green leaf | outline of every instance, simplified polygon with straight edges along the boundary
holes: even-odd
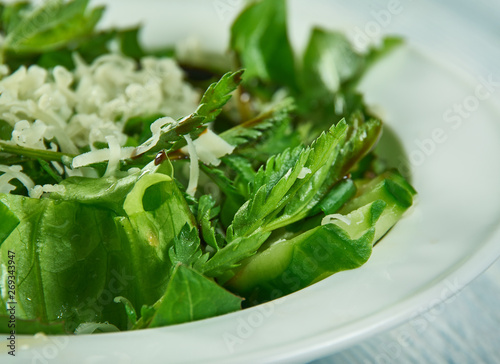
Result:
[[[179,264],[182,264],[188,267],[198,270],[200,265],[202,265],[206,257],[202,257],[203,252],[202,252],[197,228],[191,228],[187,223],[181,230],[178,236],[174,238],[173,246],[169,250],[169,255],[173,268]]]
[[[374,118],[365,123],[362,119],[350,118],[350,122],[347,129],[347,139],[343,144],[339,153],[333,164],[329,169],[324,184],[317,190],[317,194],[312,201],[318,202],[326,197],[330,192],[334,186],[346,176],[348,172],[372,150],[376,144],[382,131],[382,125],[381,121]]]
[[[193,270],[182,265],[178,265],[174,270],[165,293],[161,299],[154,305],[155,311],[147,326],[152,328],[194,321],[224,314],[236,311],[240,309],[242,299],[232,294],[221,287],[216,283]]]
[[[135,27],[130,29],[122,30],[118,33],[118,37],[120,40],[120,45],[121,51],[124,55],[135,59],[139,59],[145,56],[145,53],[141,46],[139,42],[139,35],[140,27]]]
[[[5,140],[10,140],[12,136],[13,127],[6,121],[0,119],[0,139]]]
[[[2,28],[6,33],[10,33],[18,24],[21,21],[23,12],[29,9],[31,3],[27,1],[20,1],[12,4],[2,4],[4,7],[2,14]]]
[[[34,199],[13,195],[0,195],[0,200],[20,222],[0,247],[0,263],[8,267],[9,253],[14,251],[16,265],[15,280],[16,284],[15,297],[17,318],[25,320],[36,320],[42,324],[63,323],[71,332],[79,323],[102,320],[102,315],[107,312],[109,320],[120,320],[118,316],[106,310],[108,306],[100,295],[108,293],[110,279],[108,261],[109,256],[120,250],[121,244],[113,219],[113,215],[109,211],[66,201],[58,202],[48,199]],[[0,315],[7,314],[7,287],[2,286],[0,298]]]
[[[228,230],[228,238],[229,242],[226,246],[215,253],[202,267],[202,273],[207,276],[212,277],[218,277],[239,266],[239,263],[244,259],[253,255],[267,239],[271,233],[269,232],[259,232],[252,234],[249,236],[232,238],[231,230]]]
[[[91,32],[101,17],[104,8],[93,8],[88,15],[84,13],[88,4],[88,0],[75,0],[67,3],[59,0],[51,0],[45,2],[21,18],[7,35],[3,44],[4,49],[18,53],[42,53],[43,51],[52,50],[63,46],[73,39],[82,36]]]
[[[303,186],[307,185],[321,168],[320,175],[322,180],[326,174],[328,167],[333,161],[345,136],[347,129],[346,124],[342,122],[335,127],[331,127],[329,131],[321,135],[311,146],[306,148],[299,147],[270,158],[265,167],[259,170],[254,180],[251,192],[252,196],[238,211],[231,226],[235,237],[243,236],[256,231],[272,230],[282,225],[290,216],[288,216],[281,221],[276,216],[298,192]],[[317,190],[307,192],[307,198],[302,202],[307,204],[307,199],[311,199]],[[317,182],[313,184],[318,188],[322,184]],[[300,207],[296,206],[294,211],[299,211]],[[277,219],[277,223],[273,225],[273,220]]]
[[[70,333],[64,328],[64,323],[60,322],[55,324],[49,324],[41,323],[40,320],[26,320],[16,317],[15,322],[15,327],[8,327],[14,322],[11,322],[10,314],[7,316],[0,315],[0,332],[9,334],[11,330],[15,330],[16,335],[33,335],[41,332],[47,335],[62,335]]]
[[[238,17],[232,25],[230,45],[231,49],[235,51],[242,65],[246,70],[246,78],[250,80],[255,78],[268,83],[287,86],[291,89],[295,90],[297,86],[293,51],[287,35],[287,16],[285,0],[264,0],[251,2]]]
[[[233,278],[225,284],[228,289],[247,298],[250,304],[257,304],[289,294],[305,287],[339,271],[357,268],[365,263],[371,254],[374,232],[373,228],[366,231],[361,237],[353,239],[341,228],[333,224],[328,224],[313,229],[289,240],[284,240],[276,243],[269,248],[246,260]]]
[[[307,91],[309,97],[317,97],[326,94],[332,94],[339,90],[342,83],[359,73],[363,65],[363,58],[354,51],[351,44],[343,34],[336,32],[326,31],[318,28],[314,28],[303,58],[302,83],[303,89]]]
[[[139,174],[133,174],[122,178],[118,178],[113,176],[103,178],[69,177],[60,182],[60,185],[64,187],[64,191],[51,193],[49,197],[54,200],[74,201],[88,205],[93,205],[109,209],[121,215],[124,215],[123,204],[126,196],[132,189],[138,180],[140,176]]]
[[[241,186],[243,187],[238,189],[244,196],[248,198],[250,193],[249,188],[255,177],[256,173],[253,167],[251,162],[246,158],[238,155],[232,154],[221,158],[221,161],[232,169],[236,173],[235,184],[243,185]]]
[[[49,176],[53,178],[56,183],[60,183],[63,180],[61,176],[49,163],[43,160],[39,159],[37,159],[37,160],[41,167]]]
[[[358,162],[374,148],[382,132],[382,122],[377,119],[371,119],[366,122],[360,119],[354,118],[354,121],[350,122],[348,130],[348,138],[344,145],[343,145],[338,158],[335,162],[334,168],[330,172],[336,182],[341,178]]]
[[[156,173],[143,175],[135,184],[134,188],[129,192],[123,204],[123,209],[127,216],[117,220],[126,238],[129,242],[131,268],[140,283],[133,295],[123,295],[129,298],[135,307],[140,307],[144,304],[151,305],[162,296],[168,280],[168,275],[172,266],[169,256],[169,251],[182,228],[187,224],[191,227],[195,226],[196,222],[182,194],[173,179],[165,175]]]
[[[228,101],[231,97],[231,93],[237,88],[241,81],[241,76],[244,71],[240,70],[235,72],[228,72],[216,83],[211,84],[204,94],[196,111],[188,116],[181,119],[173,126],[164,132],[155,146],[146,153],[149,155],[154,155],[159,151],[165,149],[168,151],[180,149],[187,144],[183,136],[189,134],[193,139],[200,135],[206,128],[207,124],[215,120],[222,110],[222,108]],[[134,157],[136,158],[141,155],[140,153]]]
[[[18,226],[20,222],[14,213],[12,213],[6,205],[0,201],[0,222],[1,220],[0,229],[0,246],[4,242],[14,229]]]
[[[225,226],[229,226],[233,219],[235,212],[241,207],[245,201],[244,197],[237,189],[233,182],[228,178],[226,176],[223,171],[217,168],[213,168],[202,164],[201,168],[220,189],[223,192],[224,198],[220,215],[221,221]]]
[[[265,131],[272,129],[289,120],[290,114],[295,108],[295,102],[293,98],[287,98],[273,106],[268,110],[263,112],[255,118],[242,123],[219,134],[219,136],[233,146],[239,146],[262,137]]]
[[[134,307],[130,301],[126,298],[122,296],[118,296],[114,298],[114,302],[117,303],[122,303],[124,306],[127,316],[128,320],[127,329],[131,329],[137,322],[137,315]]]
[[[198,209],[198,215],[197,220],[200,227],[201,233],[205,242],[216,251],[220,249],[220,246],[224,239],[220,234],[216,233],[214,225],[211,220],[218,214],[219,209],[215,208],[215,200],[209,195],[204,195],[200,197]],[[183,264],[187,265],[186,263]]]

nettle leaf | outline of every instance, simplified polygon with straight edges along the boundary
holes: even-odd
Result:
[[[357,163],[374,148],[379,139],[382,132],[382,122],[377,119],[371,119],[365,122],[362,120],[361,116],[358,117],[354,116],[349,123],[347,140],[344,144],[339,154],[339,158],[335,162],[334,167],[330,172],[333,178],[332,181],[338,181]]]
[[[347,129],[345,122],[341,122],[336,127],[332,126],[329,131],[323,134],[307,148],[299,147],[287,151],[269,159],[266,165],[259,170],[256,176],[251,189],[252,196],[240,209],[236,214],[231,227],[235,237],[243,236],[256,231],[272,230],[274,227],[272,223],[278,214],[304,185],[308,184],[318,171],[334,159],[340,145],[344,140]]]
[[[213,168],[202,164],[201,168],[220,189],[223,193],[224,197],[220,214],[221,221],[226,227],[230,225],[237,210],[242,206],[245,201],[245,197],[236,187],[233,181],[226,176],[223,171],[218,168]]]
[[[251,2],[236,19],[231,29],[231,39],[230,43],[231,49],[235,51],[242,65],[247,71],[245,75],[247,79],[256,78],[268,83],[287,86],[291,89],[296,89],[297,85],[293,51],[287,35],[287,17],[285,0],[263,0]]]
[[[248,236],[233,238],[231,228],[228,229],[228,239],[230,243],[215,253],[203,266],[202,271],[205,276],[214,277],[219,277],[231,270],[239,266],[240,262],[244,259],[253,255],[258,250],[271,234],[270,232],[257,232]]]
[[[239,190],[241,192],[248,198],[249,196],[249,186],[253,181],[255,177],[256,173],[254,169],[250,160],[242,156],[237,155],[233,154],[221,158],[222,162],[233,170],[236,174],[235,183],[241,184],[245,187],[243,191]]]
[[[342,194],[337,195],[333,190],[337,185],[352,169],[359,162],[372,150],[378,141],[382,130],[382,125],[379,119],[371,119],[366,122],[363,121],[362,115],[358,114],[352,117],[347,127],[347,138],[342,145],[337,157],[329,169],[324,183],[316,190],[316,194],[310,203],[315,204],[309,212],[309,215],[317,213],[321,209],[326,209],[330,210],[336,206],[335,202],[330,200],[331,204],[323,199],[342,197],[342,200],[356,190],[349,187],[342,191],[347,195]],[[317,203],[323,203],[328,204],[320,208]],[[332,196],[328,197],[331,192]]]
[[[198,215],[197,220],[200,227],[201,233],[206,244],[213,248],[215,251],[219,250],[224,241],[223,237],[215,231],[215,227],[216,221],[211,221],[220,213],[220,208],[215,208],[215,200],[209,195],[204,195],[200,197],[198,208]]]
[[[200,266],[205,262],[209,255],[204,256],[201,247],[197,228],[191,228],[187,223],[181,230],[178,236],[174,240],[173,245],[169,250],[169,257],[173,267],[175,267],[179,264],[182,264],[188,267],[198,270]]]
[[[245,70],[238,70],[240,71],[226,73],[218,82],[211,84],[204,94],[196,111],[193,113],[179,120],[176,125],[168,129],[161,135],[159,140],[155,146],[147,152],[147,160],[151,160],[151,155],[155,155],[159,151],[165,149],[168,151],[180,149],[187,144],[183,136],[188,134],[194,139],[200,135],[206,128],[207,124],[215,120],[222,110],[223,106],[228,102],[231,97],[231,93],[236,89],[241,82],[241,76]],[[134,157],[139,157],[140,153]]]
[[[307,191],[305,200],[296,195],[300,192],[305,192],[302,188],[310,183],[312,178],[313,188],[318,188],[319,182],[312,177],[323,167],[323,171],[319,173],[320,179],[324,179],[328,170],[325,166],[330,165],[338,152],[340,145],[344,139],[347,128],[346,124],[342,122],[319,137],[311,146],[306,148],[302,147],[287,150],[283,153],[271,158],[266,165],[258,171],[251,187],[251,197],[236,213],[232,223],[227,230],[227,245],[212,256],[204,266],[204,274],[211,276],[220,276],[239,265],[242,260],[254,254],[262,245],[270,235],[271,231],[294,221],[305,206],[312,208],[315,204],[307,204],[315,195],[318,190]],[[277,216],[292,200],[292,212],[288,215]],[[300,203],[293,202],[295,197]],[[304,216],[309,211],[305,209]]]
[[[295,109],[295,102],[293,98],[286,98],[254,118],[242,123],[219,134],[219,136],[233,146],[239,146],[256,140],[262,136],[264,132],[275,128],[282,123],[289,121],[291,112]]]
[[[139,323],[138,327],[159,327],[193,321],[216,316],[240,310],[242,299],[229,292],[210,279],[205,277],[194,270],[183,265],[177,265],[173,272],[164,295],[153,307],[154,311],[150,309],[146,318]]]
[[[358,267],[364,264],[371,255],[372,247],[401,217],[411,204],[415,191],[404,179],[401,175],[393,171],[389,171],[363,186],[359,196],[352,200],[340,211],[342,215],[338,214],[323,216],[321,225],[289,238],[281,239],[244,261],[233,271],[234,275],[225,284],[230,290],[244,296],[254,305],[294,292],[337,272]]]

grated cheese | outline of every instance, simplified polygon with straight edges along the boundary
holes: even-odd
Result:
[[[190,159],[190,170],[189,181],[188,186],[186,191],[189,195],[194,196],[197,188],[199,176],[199,168],[198,161],[199,163],[197,152],[194,144],[189,134],[184,136],[187,143],[187,148]]]
[[[219,158],[232,153],[234,150],[236,148],[228,143],[218,135],[211,130],[207,128],[205,132],[198,137],[193,143],[195,147],[197,154],[199,158],[203,163],[208,164],[215,166],[218,166],[221,162]],[[188,154],[187,146],[181,149],[182,153]]]
[[[50,193],[54,192],[63,193],[65,192],[65,186],[61,185],[44,184],[43,186],[39,185],[34,186],[30,191],[29,189],[29,196],[32,198],[39,198],[45,193]]]
[[[121,155],[121,150],[120,145],[116,137],[112,135],[105,137],[108,143],[109,149],[109,159],[107,168],[104,175],[105,177],[113,175],[118,169]]]
[[[109,161],[111,152],[109,148],[104,148],[106,149],[101,149],[92,151],[79,155],[73,159],[72,164],[73,169],[91,165],[92,164]],[[121,147],[120,150],[119,160],[130,158],[132,154],[135,149],[134,147]]]
[[[331,215],[327,215],[322,219],[321,224],[322,225],[331,224],[329,223],[334,223],[334,220],[338,220],[343,222],[348,225],[352,224],[351,223],[351,221],[347,216],[340,214],[329,214]]]
[[[110,54],[99,57],[92,64],[87,64],[78,54],[74,54],[75,68],[72,72],[59,65],[50,71],[33,64],[29,68],[22,66],[10,74],[8,67],[0,66],[0,118],[10,124],[14,130],[11,141],[17,145],[37,149],[46,149],[78,155],[80,148],[90,147],[91,152],[76,157],[73,166],[82,170],[75,170],[53,164],[59,173],[64,171],[68,176],[74,175],[97,176],[90,168],[81,168],[94,163],[108,161],[107,176],[117,170],[121,159],[130,157],[132,149],[123,148],[128,138],[123,131],[126,121],[133,117],[157,113],[169,116],[159,120],[151,125],[153,140],[141,147],[146,151],[154,145],[163,129],[175,123],[175,119],[188,114],[198,106],[200,94],[190,84],[184,81],[183,71],[173,59],[148,57],[141,59],[139,68],[134,60],[118,54]],[[95,143],[106,143],[110,146],[107,150],[96,150]]]
[[[169,117],[164,117],[158,119],[150,125],[150,129],[152,133],[152,137],[142,144],[136,148],[134,155],[140,155],[148,151],[157,144],[160,138],[162,132],[166,132],[178,124],[175,120]]]
[[[0,165],[0,172],[4,172],[0,177],[0,193],[9,193],[15,189],[15,187],[9,183],[12,179],[16,179],[20,181],[24,185],[29,192],[35,185],[29,176],[22,172],[23,169],[22,166],[16,165],[8,166],[4,165]]]

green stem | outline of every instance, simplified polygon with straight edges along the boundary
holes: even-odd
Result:
[[[0,140],[0,152],[18,155],[30,158],[36,159],[40,159],[46,161],[57,161],[62,163],[67,166],[71,165],[72,160],[76,155],[58,152],[30,148],[22,147],[4,142]]]

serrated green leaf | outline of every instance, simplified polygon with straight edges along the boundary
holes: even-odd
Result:
[[[240,209],[235,215],[232,227],[235,237],[243,236],[256,231],[267,230],[272,230],[281,224],[279,220],[276,224],[272,224],[278,214],[293,198],[302,187],[308,184],[320,169],[324,167],[320,180],[323,179],[336,154],[345,137],[347,130],[347,125],[343,121],[319,137],[311,146],[306,148],[300,147],[287,151],[270,159],[265,166],[258,171],[252,186],[251,197]],[[310,198],[317,190],[308,191],[307,197]],[[309,171],[305,176],[303,171]]]
[[[161,135],[159,141],[152,149],[147,152],[148,155],[154,155],[159,151],[164,149],[168,151],[180,149],[187,144],[183,136],[188,134],[194,139],[198,137],[206,128],[207,124],[215,120],[222,110],[222,108],[228,101],[231,97],[231,93],[236,89],[241,82],[241,76],[245,70],[238,70],[240,71],[226,73],[218,82],[211,84],[204,94],[196,111],[188,116],[181,119],[172,127]]]
[[[237,267],[242,260],[253,255],[266,240],[270,236],[271,232],[258,232],[245,237],[238,237],[234,238],[230,229],[228,231],[228,237],[229,243],[213,255],[203,266],[203,274],[210,277],[217,277],[222,275],[228,271]]]
[[[199,261],[202,256],[202,253],[197,228],[191,228],[189,224],[185,224],[179,233],[174,239],[172,247],[169,250],[169,257],[173,267],[176,267],[179,263],[191,268],[200,264]]]
[[[227,130],[219,134],[219,136],[233,146],[239,146],[257,139],[261,137],[265,131],[272,129],[289,120],[289,115],[295,108],[295,101],[291,98],[286,98],[286,99],[273,106],[268,110],[254,118]]]
[[[211,220],[215,218],[218,214],[220,210],[219,208],[215,208],[215,200],[209,195],[202,195],[199,200],[198,213],[197,220],[200,227],[201,233],[206,244],[210,245],[217,252],[220,248],[221,242],[223,241],[223,237],[216,233],[214,226]]]

